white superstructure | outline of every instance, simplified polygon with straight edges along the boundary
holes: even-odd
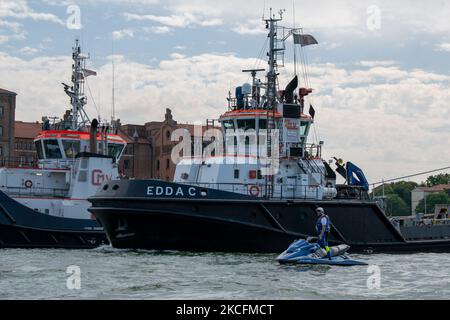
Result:
[[[109,133],[109,127],[104,124],[99,126],[96,120],[88,127],[91,123],[84,109],[87,99],[84,93],[84,84],[87,76],[97,74],[85,68],[85,61],[88,57],[81,53],[78,41],[73,49],[72,86],[64,85],[64,89],[70,100],[72,108],[69,117],[51,127],[48,121],[44,121],[44,131],[34,140],[39,162],[33,166],[0,167],[0,190],[5,193],[13,199],[37,212],[45,214],[68,218],[89,219],[90,215],[86,209],[91,205],[87,200],[89,196],[93,195],[104,181],[114,179],[119,179],[118,162],[126,144],[120,136]]]
[[[251,73],[253,80],[252,84],[245,84],[237,88],[235,98],[229,97],[229,110],[219,118],[224,139],[224,152],[220,152],[216,155],[204,155],[200,158],[184,157],[177,165],[174,182],[193,185],[197,185],[249,195],[254,197],[277,198],[293,198],[321,200],[334,198],[337,194],[336,177],[329,165],[322,158],[323,141],[314,145],[306,143],[314,118],[314,110],[308,116],[304,111],[304,98],[313,91],[308,88],[298,88],[297,74],[284,90],[279,90],[278,73],[278,59],[285,51],[285,41],[292,36],[295,44],[305,46],[318,43],[313,37],[302,33],[300,29],[280,29],[277,24],[283,16],[280,12],[280,19],[276,19],[272,13],[270,18],[264,20],[269,31],[269,65],[266,75],[266,81],[257,78],[257,73],[265,69],[243,70]],[[277,167],[268,174],[267,171],[269,166]]]

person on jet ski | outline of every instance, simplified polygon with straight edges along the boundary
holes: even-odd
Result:
[[[331,222],[329,217],[325,214],[324,209],[320,207],[319,206],[316,210],[316,211],[318,218],[316,225],[316,230],[318,233],[318,242],[317,242],[320,246],[322,248],[326,251],[328,259],[331,260],[331,251],[328,245],[328,239],[330,231]]]

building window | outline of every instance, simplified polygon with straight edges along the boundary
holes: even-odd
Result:
[[[159,171],[160,169],[160,160],[157,160],[156,165],[156,170]]]
[[[4,147],[0,146],[0,156],[3,156],[3,148]]]
[[[4,107],[0,105],[0,117],[3,117],[4,113]]]
[[[166,169],[169,169],[170,167],[170,160],[168,159],[166,159]]]
[[[3,128],[4,127],[0,126],[0,136],[3,136]]]

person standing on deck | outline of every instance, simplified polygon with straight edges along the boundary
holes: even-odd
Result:
[[[316,210],[316,211],[318,218],[317,222],[316,223],[316,230],[318,233],[318,242],[317,242],[320,246],[322,248],[326,251],[328,259],[331,260],[331,253],[330,249],[328,245],[328,239],[330,231],[331,222],[329,217],[325,214],[324,209],[320,207],[319,206]]]

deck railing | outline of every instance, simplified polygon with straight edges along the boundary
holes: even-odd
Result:
[[[2,187],[0,190],[6,193],[11,196],[24,197],[39,197],[37,198],[43,197],[64,198],[68,196],[69,189],[48,188],[34,187],[29,188],[23,187]]]
[[[20,157],[0,157],[0,167],[18,168],[23,167],[35,167],[37,168],[38,163],[36,159],[30,160],[25,159]]]
[[[24,168],[47,169],[52,169],[57,168],[62,169],[66,169],[73,165],[75,159],[43,159],[39,161],[35,159],[31,161],[27,161],[22,158],[18,157],[0,157],[0,168],[4,167],[9,168]]]
[[[256,183],[252,184],[234,183],[209,183],[205,182],[201,183],[194,183],[190,182],[185,184],[193,185],[198,187],[225,191],[247,195],[256,198],[260,198],[282,200],[286,199],[289,200],[315,200],[319,199],[326,200],[336,199],[336,197],[331,197],[322,193],[322,186],[314,185],[290,185],[284,184],[280,185],[276,183],[273,187],[271,183]],[[348,196],[348,198],[342,195],[337,199],[356,199],[363,200],[360,196],[359,190],[352,195],[353,197]]]

